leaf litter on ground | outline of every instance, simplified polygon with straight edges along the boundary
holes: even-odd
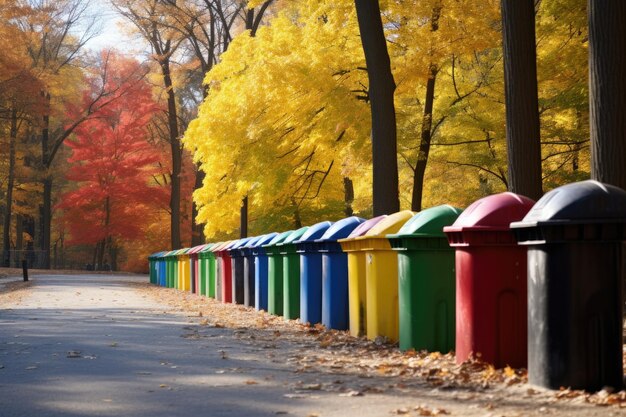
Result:
[[[285,345],[296,349],[287,360],[297,366],[296,373],[305,373],[322,370],[328,374],[357,376],[365,381],[370,378],[388,377],[393,381],[386,386],[401,389],[411,384],[424,384],[438,390],[457,390],[467,393],[520,387],[520,391],[533,398],[541,396],[551,402],[587,403],[602,406],[613,406],[626,409],[626,391],[614,392],[609,388],[593,393],[565,388],[558,391],[550,391],[525,387],[528,382],[526,369],[516,369],[509,367],[497,369],[475,357],[461,364],[456,363],[453,352],[445,353],[408,350],[402,351],[382,338],[371,341],[364,337],[354,337],[345,331],[330,330],[319,324],[313,325],[303,324],[245,306],[221,302],[202,296],[142,283],[135,285],[152,297],[159,299],[166,310],[160,312],[183,314],[190,318],[202,318],[198,325],[232,330],[235,337],[243,340],[248,339],[255,345],[269,351],[267,357],[273,358],[272,350]],[[346,387],[340,395],[353,396],[384,392],[386,387],[364,385],[358,389]],[[446,410],[421,405],[409,411],[424,415],[439,415],[448,414]],[[220,351],[223,359],[227,358],[226,352]],[[196,338],[197,330],[193,330],[192,338]],[[328,390],[324,383],[319,389]],[[626,366],[626,347],[624,353]]]

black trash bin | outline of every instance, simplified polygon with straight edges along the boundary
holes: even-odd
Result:
[[[564,387],[594,391],[607,386],[620,389],[623,383],[622,352],[622,284],[625,277],[623,242],[626,238],[626,192],[619,188],[594,181],[586,181],[559,187],[544,195],[522,221],[510,224],[519,244],[528,246],[528,369],[529,383],[553,389]]]

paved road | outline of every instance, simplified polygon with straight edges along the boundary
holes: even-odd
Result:
[[[302,379],[286,361],[268,361],[259,349],[240,342],[232,329],[193,326],[185,316],[164,314],[158,303],[128,285],[128,281],[145,281],[146,277],[87,276],[37,276],[32,278],[36,283],[17,305],[0,305],[0,417],[93,416],[216,416],[333,415],[342,416],[355,412],[366,415],[387,415],[392,406],[388,401],[381,401],[378,395],[349,398],[319,391],[301,394],[293,390],[294,384],[302,384]]]
[[[413,381],[414,387],[403,387],[388,378],[372,376],[366,378],[319,371],[314,367],[303,374],[290,359],[297,347],[295,342],[282,342],[270,355],[259,339],[243,338],[241,330],[202,325],[202,318],[189,318],[182,314],[173,314],[155,298],[131,283],[147,281],[147,277],[89,275],[73,276],[32,276],[35,285],[25,291],[10,293],[0,286],[0,417],[147,416],[151,417],[206,416],[387,416],[394,414],[420,415],[413,407],[426,403],[430,410],[441,407],[454,415],[481,416],[564,415],[589,416],[626,415],[622,410],[602,408],[577,404],[555,404],[545,396],[540,405],[536,396],[526,397],[523,384],[514,391],[458,392],[434,389],[422,380]],[[365,385],[384,389],[368,391],[364,396],[346,396],[345,391]]]

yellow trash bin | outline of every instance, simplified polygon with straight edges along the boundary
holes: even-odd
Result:
[[[397,341],[399,336],[398,323],[399,312],[398,307],[398,276],[397,253],[393,251],[389,242],[385,236],[396,232],[416,213],[406,210],[379,219],[364,235],[339,240],[343,251],[348,253],[350,316],[350,326],[351,334],[359,334],[364,326],[368,338],[372,340],[380,336],[386,337],[390,341]],[[363,269],[365,277],[363,286]],[[365,286],[365,294],[362,293]],[[364,296],[365,302],[361,302]]]
[[[338,240],[342,247],[342,251],[347,254],[348,274],[349,323],[350,335],[357,337],[365,335],[366,331],[366,318],[365,314],[366,308],[365,257],[365,252],[358,249],[358,245],[354,245],[350,242],[357,237],[362,236],[378,223],[384,219],[387,215],[382,215],[366,221],[355,228],[347,238]]]
[[[187,252],[192,248],[185,248],[180,251],[178,255],[178,289],[184,291],[190,291],[191,286],[190,283],[190,258]]]

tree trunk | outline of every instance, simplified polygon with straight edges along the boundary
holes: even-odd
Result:
[[[47,174],[43,180],[43,196],[42,227],[42,235],[41,248],[43,252],[42,257],[42,263],[41,268],[46,269],[50,269],[50,255],[51,233],[52,203],[52,194],[53,180],[50,175]]]
[[[248,237],[248,196],[245,196],[242,201],[242,204],[240,210],[240,238],[244,238]]]
[[[506,133],[508,149],[508,158],[509,190],[538,200],[542,194],[541,152],[540,143],[540,126],[538,108],[534,0],[501,0],[502,14],[504,62],[506,113]]]
[[[588,5],[589,37],[589,76],[591,156],[591,178],[626,189],[626,25],[626,3],[622,0],[589,0]]]
[[[352,180],[348,177],[343,177],[344,191],[345,212],[346,217],[351,217],[354,213],[352,205],[354,201],[354,189]]]
[[[3,228],[3,266],[10,267],[10,237],[13,199],[13,192],[15,177],[16,151],[17,125],[17,111],[14,107],[11,111],[11,119],[9,141],[9,168],[7,184],[6,201],[6,209]]]
[[[203,227],[201,224],[197,224],[196,219],[198,214],[198,210],[196,204],[192,200],[192,213],[191,226],[192,230],[191,245],[193,247],[204,244],[205,240],[203,231]],[[201,188],[206,175],[198,165],[196,172],[194,190]]]
[[[42,252],[41,263],[39,267],[46,269],[50,269],[50,255],[52,204],[52,187],[53,183],[52,178],[49,172],[51,161],[49,161],[49,120],[50,102],[51,98],[49,93],[41,93],[44,101],[44,109],[42,129],[42,138],[41,142],[42,148],[42,161],[43,177],[42,181],[43,191],[41,211],[40,232],[40,248]]]
[[[423,189],[425,173],[431,146],[434,97],[435,86],[438,69],[434,64],[431,64],[429,76],[426,87],[426,95],[422,122],[420,146],[419,145],[418,156],[414,172],[411,209],[417,212],[422,210]]]
[[[245,29],[250,31],[250,36],[254,38],[265,12],[273,0],[267,0],[262,4],[260,9],[255,16],[255,11],[253,8],[248,10],[246,14],[245,25]],[[240,238],[245,238],[248,234],[248,212],[249,208],[248,203],[248,195],[246,195],[242,201],[240,213]]]
[[[182,155],[178,127],[178,121],[176,99],[171,76],[169,59],[164,58],[160,63],[165,88],[167,92],[168,115],[169,139],[171,148],[172,160],[171,189],[170,206],[171,216],[170,220],[171,230],[171,250],[181,248],[180,231],[180,203],[181,195],[180,178],[182,163]]]
[[[371,107],[372,129],[371,133],[372,143],[373,178],[373,216],[393,213],[399,211],[399,206],[396,130],[396,122],[394,100],[395,84],[391,70],[378,0],[355,0],[357,16],[369,79],[369,95]]]

